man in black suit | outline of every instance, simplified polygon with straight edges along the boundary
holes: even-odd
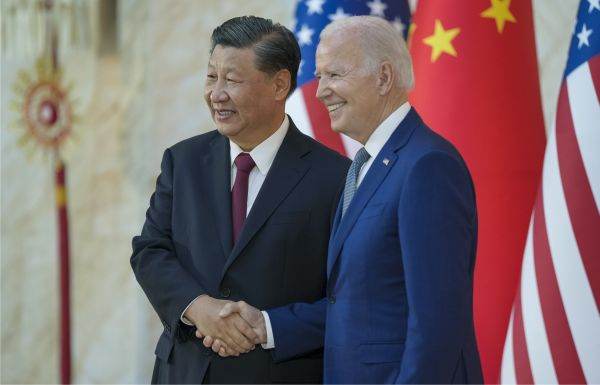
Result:
[[[258,17],[239,17],[227,21],[213,31],[211,52],[205,88],[205,97],[217,130],[185,140],[167,149],[164,154],[155,192],[152,196],[141,235],[134,237],[131,265],[138,281],[164,325],[164,330],[157,344],[153,383],[221,383],[320,382],[322,378],[322,351],[318,350],[275,365],[267,349],[272,339],[236,314],[223,318],[218,314],[228,301],[244,300],[264,310],[294,302],[312,302],[324,297],[327,249],[332,213],[336,206],[349,161],[299,132],[284,110],[286,98],[294,90],[301,52],[292,32],[280,25]],[[223,340],[228,347],[217,354],[201,344],[203,335]]]

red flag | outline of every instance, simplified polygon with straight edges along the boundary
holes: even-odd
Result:
[[[413,19],[411,48],[414,64],[416,87],[411,96],[411,102],[431,127],[456,145],[468,164],[475,183],[479,221],[478,248],[474,287],[474,317],[485,382],[497,382],[504,339],[517,286],[529,220],[540,176],[545,144],[545,135],[539,89],[531,1],[478,0],[465,2],[435,1],[420,1]]]

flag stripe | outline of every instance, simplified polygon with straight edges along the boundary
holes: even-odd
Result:
[[[557,124],[556,129],[559,164],[567,206],[580,253],[595,300],[596,306],[600,308],[600,238],[598,234],[600,227],[600,216],[587,177],[573,125],[566,86],[564,84],[560,89],[557,117]],[[600,137],[600,131],[597,136]]]
[[[322,103],[315,97],[318,85],[318,80],[314,79],[306,83],[301,87],[312,128],[316,140],[343,155],[347,155],[346,154],[340,135],[332,130],[328,124],[324,124],[323,122],[329,122],[330,120],[328,112]]]
[[[524,327],[526,342],[528,348],[530,364],[534,381],[537,383],[558,383],[549,346],[546,328],[539,296],[538,284],[535,278],[536,270],[534,259],[533,225],[533,214],[532,216],[528,230],[523,261],[523,265],[521,279],[522,307]]]
[[[534,250],[535,270],[539,292],[539,296],[547,332],[547,336],[551,349],[553,361],[559,383],[584,383],[585,379],[569,327],[558,286],[547,237],[543,203],[543,193],[540,189],[534,212]]]
[[[502,362],[501,371],[500,383],[505,384],[516,384],[516,377],[515,372],[513,354],[514,356],[513,345],[513,337],[514,313],[514,309],[509,320],[509,324],[506,341],[505,343]]]
[[[312,129],[304,101],[302,92],[300,88],[297,88],[290,96],[286,102],[286,111],[290,116],[299,130],[303,133],[309,136],[314,138],[313,130]]]
[[[560,292],[568,321],[583,370],[586,378],[600,378],[599,373],[600,366],[595,363],[596,357],[600,356],[600,345],[590,337],[590,330],[600,330],[600,319],[581,259],[569,217],[564,195],[558,164],[558,157],[556,149],[556,138],[553,133],[549,139],[543,173],[543,204],[549,244]]]
[[[588,63],[589,69],[591,76],[593,84],[595,90],[599,90],[600,88],[600,55],[589,60]]]
[[[521,293],[520,286],[516,294],[515,306],[515,314],[513,336],[513,343],[515,355],[514,356],[516,378],[518,384],[533,384],[533,378],[529,361],[529,357],[525,337],[522,314]]]
[[[598,96],[594,87],[590,72],[590,68],[587,64],[583,64],[570,73],[567,78],[568,95],[573,121],[573,125],[583,160],[583,163],[590,182],[590,186],[593,192],[596,205],[600,205],[600,157],[598,157],[598,150],[600,146],[599,124],[600,120],[600,103],[598,103]]]

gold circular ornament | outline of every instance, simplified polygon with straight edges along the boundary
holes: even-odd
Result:
[[[30,135],[36,139],[42,145],[48,147],[59,147],[61,143],[65,140],[70,132],[71,126],[71,107],[63,91],[57,83],[47,82],[42,81],[31,86],[26,96],[23,106],[23,117]]]
[[[18,98],[13,105],[15,110],[19,113],[18,126],[23,127],[27,130],[21,138],[21,142],[25,143],[32,140],[43,147],[48,149],[57,150],[70,135],[73,119],[72,105],[68,96],[68,91],[61,83],[61,74],[52,67],[50,61],[46,58],[40,58],[37,62],[34,76],[22,70],[14,87]]]

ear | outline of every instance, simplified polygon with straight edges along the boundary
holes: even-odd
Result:
[[[391,63],[387,61],[383,61],[380,66],[377,75],[377,85],[378,91],[381,96],[388,94],[392,88],[395,81],[396,81],[395,77],[397,76]]]
[[[273,84],[275,88],[275,99],[279,101],[285,101],[286,98],[291,87],[291,75],[290,71],[286,69],[282,69],[277,72],[273,77]]]

